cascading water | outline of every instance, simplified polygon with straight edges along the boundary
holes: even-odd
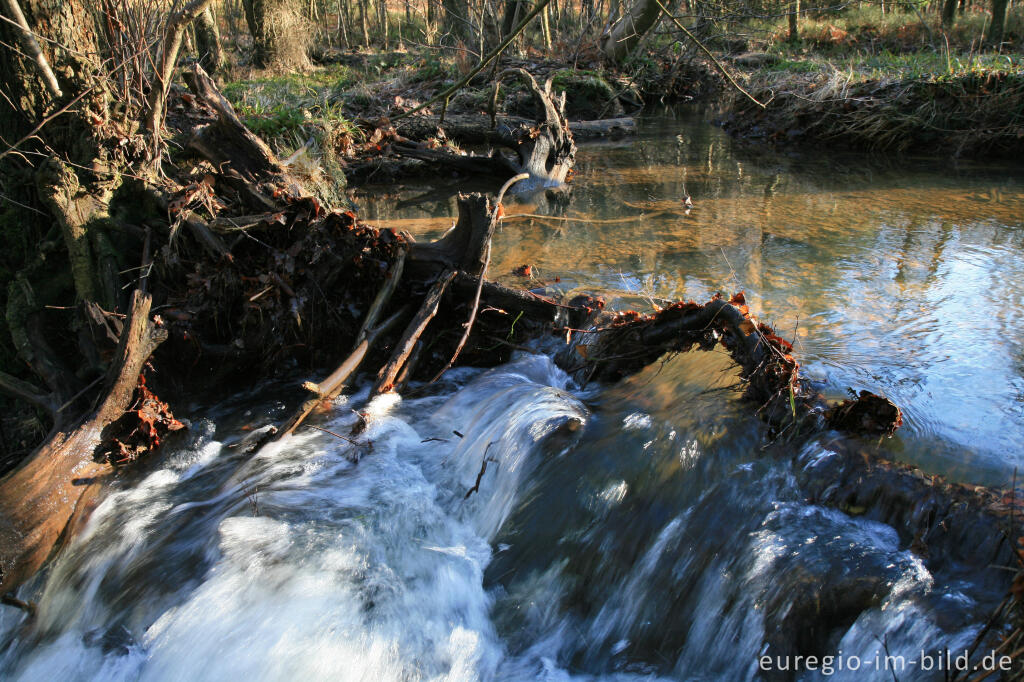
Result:
[[[865,518],[867,510],[811,505],[802,481],[827,471],[838,450],[827,434],[809,441],[773,443],[752,407],[739,400],[737,372],[722,352],[693,353],[670,358],[612,387],[576,386],[543,355],[528,355],[489,371],[457,369],[417,397],[382,396],[365,406],[366,390],[338,401],[323,428],[347,435],[359,408],[371,416],[358,445],[310,428],[249,455],[250,428],[280,421],[286,412],[278,386],[260,386],[210,407],[174,408],[193,419],[190,442],[110,484],[81,534],[19,596],[39,601],[33,622],[14,609],[0,608],[0,678],[17,680],[546,680],[945,679],[942,651],[968,648],[1002,596],[991,577],[948,558],[923,560],[893,528]],[[709,128],[671,123],[664,136],[581,152],[572,201],[515,208],[554,213],[551,222],[508,221],[496,241],[490,273],[504,278],[524,262],[566,292],[619,290],[618,308],[648,306],[645,294],[704,299],[712,292],[745,289],[752,308],[797,341],[796,356],[833,397],[852,384],[888,394],[903,408],[908,423],[889,441],[854,445],[964,480],[1006,484],[1020,460],[1023,326],[1020,291],[1002,283],[1020,280],[1024,196],[1015,173],[875,167],[863,159],[740,157]],[[450,204],[409,209],[439,231],[450,225]],[[392,199],[364,211],[367,218],[408,218],[373,213],[396,205]],[[679,202],[692,193],[692,212]]]
[[[357,445],[311,429],[247,456],[239,453],[236,436],[219,436],[210,421],[195,423],[193,440],[139,480],[112,489],[45,579],[36,622],[26,625],[14,611],[2,613],[4,677],[17,680],[382,679],[747,679],[757,676],[759,656],[822,650],[871,659],[883,640],[890,654],[914,658],[938,646],[965,647],[984,615],[969,586],[931,575],[886,526],[801,502],[792,467],[813,465],[823,446],[810,442],[796,465],[760,452],[761,428],[729,388],[736,379],[723,354],[676,358],[658,377],[692,408],[687,416],[643,409],[653,369],[614,389],[576,391],[546,356],[529,355],[489,372],[457,370],[449,380],[464,384],[441,395],[405,400],[383,395],[368,404],[369,426]],[[342,400],[325,428],[347,434],[364,393]],[[708,361],[720,370],[704,380]],[[815,612],[815,599],[832,606]],[[899,679],[917,679],[910,667]]]

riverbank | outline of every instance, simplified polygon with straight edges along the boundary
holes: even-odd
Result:
[[[940,155],[1013,158],[1024,150],[1024,59],[1021,55],[1021,11],[1010,13],[1003,41],[998,47],[984,44],[984,17],[976,13],[960,19],[953,27],[945,31],[936,18],[906,13],[885,15],[873,10],[801,22],[799,41],[787,41],[781,35],[754,45],[755,50],[729,58],[755,102],[744,96],[732,94],[721,121],[727,132],[741,140],[783,148],[825,143],[837,148],[895,152],[922,152]]]
[[[768,105],[763,108],[745,98],[736,97],[722,121],[725,130],[739,139],[781,147],[824,142],[843,148],[895,152],[924,152],[958,156],[1018,157],[1024,148],[1024,60],[1007,68],[975,68],[947,74],[928,74],[906,78],[897,76],[870,77],[852,67],[845,70],[828,61],[811,73],[761,71],[751,75],[751,94]]]

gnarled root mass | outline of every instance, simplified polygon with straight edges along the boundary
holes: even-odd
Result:
[[[805,424],[818,428],[825,426],[856,434],[892,434],[902,423],[902,415],[898,407],[885,398],[863,391],[856,400],[829,406],[799,373],[799,365],[792,355],[792,345],[775,334],[771,327],[752,318],[741,291],[727,301],[719,295],[703,305],[692,302],[678,302],[650,315],[642,315],[634,311],[602,315],[589,330],[576,330],[566,347],[557,357],[558,363],[582,382],[594,380],[614,381],[638,371],[667,353],[690,351],[693,347],[709,351],[720,342],[741,369],[741,375],[745,383],[744,398],[757,405],[758,414],[778,428],[799,428]]]

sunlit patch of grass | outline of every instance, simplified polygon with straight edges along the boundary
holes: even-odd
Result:
[[[362,135],[344,111],[345,94],[354,88],[363,87],[361,73],[347,66],[333,65],[309,73],[284,75],[238,80],[225,85],[223,91],[247,126],[270,145],[281,159],[291,159],[291,171],[308,185],[319,188],[321,195],[330,197],[337,206],[343,204],[344,179],[334,142],[345,134],[355,140]]]
[[[971,9],[964,14],[957,14],[951,27],[942,27],[938,14],[920,6],[916,11],[912,5],[904,5],[895,11],[882,13],[877,4],[860,8],[850,7],[837,11],[807,12],[798,21],[799,41],[790,42],[787,19],[784,15],[768,21],[752,21],[746,28],[754,38],[750,49],[766,51],[783,57],[798,57],[810,53],[834,58],[873,55],[929,54],[999,51],[987,47],[983,50],[985,36],[991,17],[988,11]],[[1024,8],[1014,7],[1007,11],[1005,24],[1003,54],[1019,54],[1024,40]]]

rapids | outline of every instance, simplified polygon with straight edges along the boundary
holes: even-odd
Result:
[[[366,401],[367,387],[339,400],[321,427],[347,434],[361,410],[370,416],[357,445],[311,428],[247,455],[245,440],[286,413],[279,383],[174,409],[192,421],[187,442],[110,484],[80,535],[19,595],[39,602],[33,623],[14,609],[0,609],[0,676],[13,680],[629,680],[858,679],[943,679],[939,650],[963,651],[1001,598],[987,579],[952,561],[933,571],[889,525],[808,502],[797,478],[836,456],[830,436],[772,444],[755,413],[740,400],[737,372],[723,352],[673,356],[614,386],[577,386],[541,352],[489,370],[457,368],[427,390]],[[735,150],[715,130],[691,123],[678,137],[654,119],[652,136],[627,145],[584,147],[571,200],[524,198],[507,212],[543,216],[508,221],[496,240],[492,274],[508,281],[515,265],[531,262],[547,286],[604,291],[616,307],[643,306],[653,297],[703,298],[716,289],[746,289],[753,308],[796,339],[806,371],[834,396],[850,385],[888,393],[906,410],[908,424],[892,441],[862,445],[967,480],[1006,482],[1019,460],[1021,364],[1024,321],[1004,311],[1018,305],[1019,287],[989,294],[996,283],[1018,277],[1024,193],[1012,174],[966,168],[940,175],[913,164],[899,172],[864,157],[833,161],[753,155]],[[368,216],[428,236],[450,225],[451,201],[415,202],[397,213],[363,197]],[[796,655],[818,660],[793,672]],[[696,206],[688,213],[679,199],[688,192]]]

